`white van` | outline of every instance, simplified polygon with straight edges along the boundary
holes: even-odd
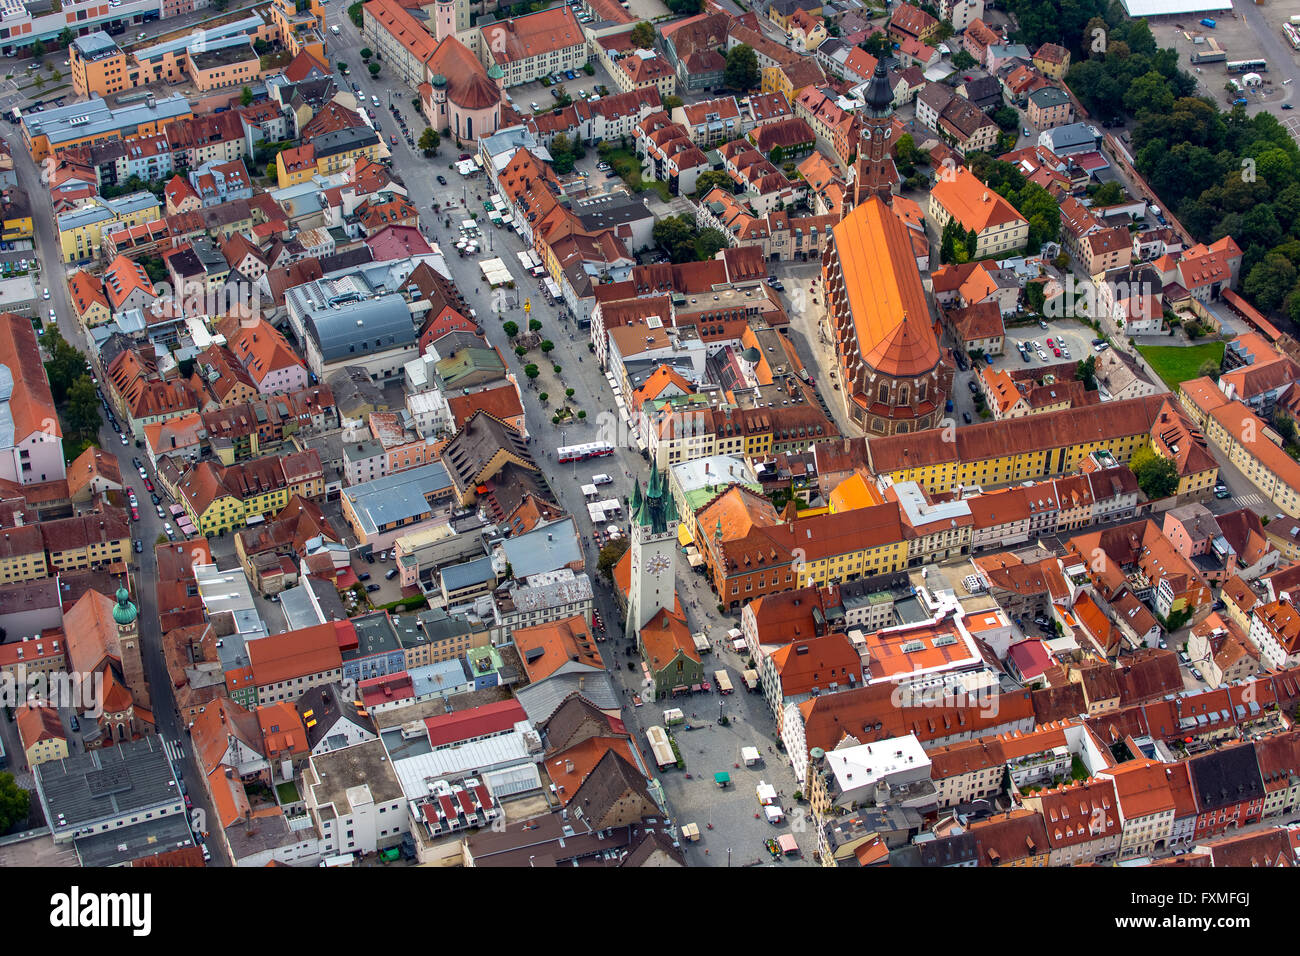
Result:
[[[611,483],[613,481],[612,477],[606,474],[594,474],[591,479],[592,483],[599,486]]]
[[[339,26],[336,24],[331,26],[331,32],[336,36],[340,34]]]

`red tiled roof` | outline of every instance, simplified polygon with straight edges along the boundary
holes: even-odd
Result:
[[[483,736],[508,731],[516,724],[527,720],[527,714],[517,700],[510,699],[444,715],[426,718],[424,722],[431,746],[437,747]]]

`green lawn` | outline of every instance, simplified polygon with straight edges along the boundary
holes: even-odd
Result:
[[[291,781],[283,781],[275,785],[281,804],[288,804],[297,802],[300,798],[296,785]]]
[[[671,199],[667,182],[642,179],[640,161],[632,150],[612,149],[600,154],[603,160],[608,163],[633,191],[639,193],[651,188],[657,191],[665,203]]]
[[[1138,346],[1140,353],[1169,387],[1176,392],[1181,383],[1198,377],[1201,368],[1208,359],[1221,364],[1225,349],[1225,342],[1210,342],[1201,345],[1191,346]]]

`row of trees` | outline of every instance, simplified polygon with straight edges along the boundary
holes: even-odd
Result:
[[[95,386],[87,369],[85,356],[63,338],[56,326],[51,325],[41,334],[40,341],[50,359],[44,364],[53,400],[62,413],[64,451],[68,460],[72,460],[89,445],[94,443],[102,423],[99,398]]]

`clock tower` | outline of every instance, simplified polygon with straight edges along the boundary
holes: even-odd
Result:
[[[851,187],[846,193],[843,204],[843,216],[871,196],[877,196],[888,204],[892,198],[892,190],[900,180],[893,157],[893,126],[892,107],[893,93],[883,61],[878,61],[876,68],[864,92],[865,106],[860,112],[862,128]]]
[[[626,635],[639,641],[640,631],[660,609],[665,608],[671,613],[675,608],[675,552],[679,518],[665,478],[661,478],[657,465],[653,465],[645,494],[641,493],[639,481],[635,483],[631,507],[630,580],[627,607]]]

